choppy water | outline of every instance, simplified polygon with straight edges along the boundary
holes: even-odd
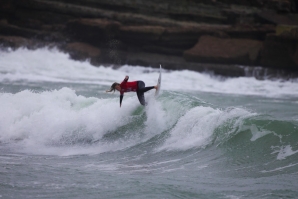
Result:
[[[87,62],[78,62],[68,59],[68,55],[53,49],[41,49],[33,51],[20,49],[16,51],[0,51],[0,197],[5,198],[231,198],[298,198],[298,80],[285,81],[281,80],[266,80],[260,81],[253,78],[221,78],[190,71],[163,71],[162,90],[161,95],[155,100],[153,90],[146,93],[147,107],[140,106],[135,93],[125,94],[122,106],[119,109],[119,94],[104,93],[113,82],[122,80],[128,74],[131,80],[142,80],[148,85],[154,85],[158,77],[158,69],[124,66],[116,70],[109,67],[93,67]]]

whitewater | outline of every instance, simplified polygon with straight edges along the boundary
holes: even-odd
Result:
[[[187,70],[175,71],[162,69],[162,91],[156,99],[153,90],[144,94],[148,105],[144,107],[140,105],[135,93],[125,93],[121,109],[119,105],[119,93],[106,93],[112,83],[122,81],[127,74],[131,80],[143,80],[148,87],[156,84],[159,72],[157,68],[124,65],[119,67],[107,66],[93,67],[88,60],[82,62],[71,60],[68,55],[55,48],[44,48],[33,50],[22,48],[16,50],[6,49],[0,51],[0,198],[226,198],[230,199],[243,198],[297,198],[298,192],[298,80],[269,79],[258,80],[253,77],[245,77],[231,78],[215,76],[210,73],[200,73]]]

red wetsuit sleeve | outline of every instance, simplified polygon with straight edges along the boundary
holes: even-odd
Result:
[[[124,93],[126,88],[126,84],[128,80],[129,76],[128,78],[125,78],[120,85],[121,88],[120,93],[120,108],[122,103]]]
[[[124,94],[124,92],[137,92],[138,88],[138,81],[128,82],[128,78],[125,78],[120,85],[121,88],[120,93],[120,107],[121,105]]]
[[[126,89],[126,84],[128,80],[128,78],[125,78],[120,85],[121,88],[120,93],[122,95],[123,95]]]

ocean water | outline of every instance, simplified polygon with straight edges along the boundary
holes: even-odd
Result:
[[[42,48],[35,50],[19,49],[15,51],[7,49],[0,52],[0,198],[122,198],[202,198],[211,199],[222,198],[231,199],[254,198],[298,198],[298,79],[285,81],[281,79],[259,81],[252,77],[224,78],[186,70],[180,71],[163,70],[161,94],[155,99],[153,89],[145,94],[148,106],[142,107],[139,103],[135,93],[126,93],[121,108],[119,106],[119,93],[105,93],[113,82],[121,82],[126,75],[130,75],[130,80],[143,80],[148,86],[155,85],[158,77],[158,69],[141,67],[123,66],[117,69],[110,67],[92,67],[88,61],[80,62],[69,59],[68,55],[55,49]]]

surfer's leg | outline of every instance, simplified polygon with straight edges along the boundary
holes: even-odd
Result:
[[[147,88],[145,87],[145,83],[142,81],[138,81],[138,86],[137,95],[140,103],[144,106],[146,105],[144,94],[144,93],[143,89]]]
[[[146,105],[144,94],[144,92],[141,92],[137,91],[137,95],[140,103],[141,104],[144,106]]]
[[[142,81],[138,81],[138,86],[137,95],[140,102],[143,106],[147,105],[146,101],[145,100],[144,93],[152,89],[156,88],[155,86],[145,87],[145,83]]]
[[[139,92],[143,92],[143,93],[155,88],[154,86],[146,87],[145,88],[145,83],[142,81],[138,81],[138,90]]]

